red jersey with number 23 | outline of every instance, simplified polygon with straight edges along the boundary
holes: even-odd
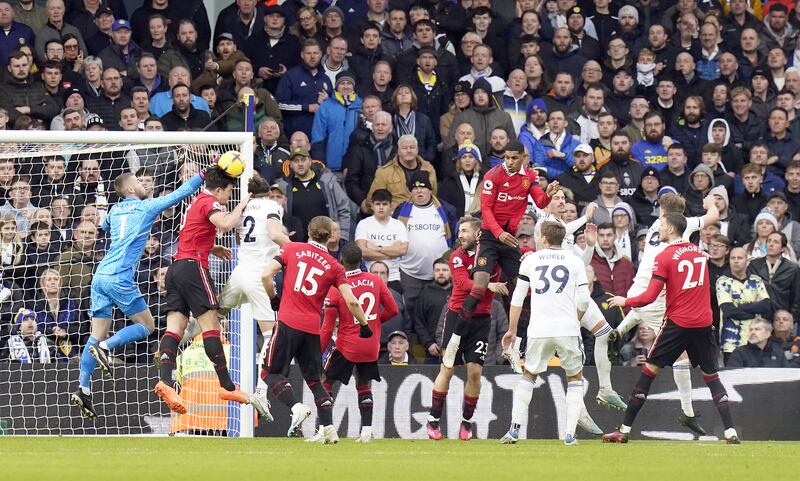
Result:
[[[668,245],[665,250],[656,256],[652,279],[662,279],[666,284],[666,317],[670,319],[676,324],[685,328],[698,328],[710,326],[712,322],[711,299],[706,256],[698,246],[690,242],[681,241]]]
[[[326,247],[314,242],[303,243],[291,242],[284,245],[275,258],[284,268],[284,279],[278,320],[292,328],[319,336],[321,316],[325,297],[331,287],[338,287],[347,283],[344,269],[334,257],[330,255]]]
[[[217,212],[222,211],[222,207],[218,202],[217,198],[204,192],[198,195],[185,212],[179,236],[177,251],[173,260],[190,259],[197,260],[204,268],[209,269],[208,258],[215,242],[217,231],[216,226],[210,221],[210,217]]]
[[[362,308],[373,334],[370,338],[359,338],[360,325],[350,312],[340,292],[336,288],[331,288],[325,301],[325,311],[320,336],[321,350],[326,349],[331,340],[336,319],[339,319],[335,347],[348,361],[357,363],[378,361],[380,350],[381,324],[393,318],[398,312],[398,308],[390,291],[381,278],[376,275],[358,270],[346,272],[347,280]]]
[[[453,287],[451,295],[448,302],[448,310],[458,313],[464,301],[469,295],[473,285],[471,274],[476,257],[474,251],[471,253],[459,246],[450,256],[449,262],[453,280]],[[494,293],[487,288],[484,295],[475,307],[475,316],[487,316],[491,314]],[[497,265],[493,271],[490,281],[497,282],[500,276],[500,269]]]

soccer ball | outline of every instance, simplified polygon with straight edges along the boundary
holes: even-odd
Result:
[[[227,151],[221,155],[218,161],[218,167],[226,173],[229,177],[238,178],[244,172],[245,166],[243,157],[241,153],[237,151]]]

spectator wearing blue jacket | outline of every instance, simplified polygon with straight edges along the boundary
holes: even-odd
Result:
[[[322,50],[318,41],[314,39],[306,39],[303,44],[301,55],[302,63],[288,70],[279,82],[275,95],[284,120],[285,131],[289,133],[301,131],[310,137],[314,119],[314,114],[320,107],[320,95],[324,92],[326,96],[331,95],[333,91],[329,78],[319,66],[322,58]]]
[[[567,130],[567,120],[564,110],[554,110],[549,113],[549,125],[550,131],[542,136],[534,145],[534,151],[532,157],[534,164],[547,168],[547,178],[554,179],[573,166],[573,153],[580,143],[579,139]]]
[[[632,157],[637,160],[646,167],[651,167],[659,171],[667,167],[667,151],[664,145],[665,129],[666,125],[661,115],[655,111],[651,111],[644,117],[645,133],[645,138],[633,144],[631,151]]]
[[[334,94],[322,103],[317,111],[313,121],[311,141],[313,158],[324,159],[327,166],[332,172],[341,172],[343,165],[343,158],[348,146],[350,135],[358,125],[361,108],[361,100],[354,91],[355,83],[355,75],[349,71],[344,71],[337,74]]]
[[[150,103],[150,113],[157,117],[162,117],[173,110],[173,99],[172,88],[177,85],[182,84],[187,85],[191,85],[191,75],[188,69],[182,66],[176,66],[171,69],[169,74],[168,81],[170,89],[168,91],[160,92],[152,96]],[[210,114],[210,109],[206,100],[193,94],[190,94],[191,104],[195,109],[203,111]]]
[[[34,32],[28,25],[14,21],[14,11],[9,2],[0,2],[0,11],[6,10],[0,16],[0,26],[6,35],[0,35],[0,64],[5,65],[10,53],[15,50],[23,43],[30,45],[34,45]]]

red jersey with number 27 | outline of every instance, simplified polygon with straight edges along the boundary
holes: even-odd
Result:
[[[665,250],[656,256],[652,279],[660,279],[666,283],[666,317],[670,319],[676,324],[685,328],[698,328],[710,326],[712,322],[711,300],[707,262],[707,257],[697,245],[684,241],[669,244]]]
[[[381,324],[393,318],[399,311],[396,303],[389,289],[380,277],[359,270],[346,272],[347,281],[360,304],[373,333],[370,338],[359,338],[360,325],[350,312],[340,292],[335,288],[331,288],[325,301],[325,311],[320,336],[321,349],[325,350],[330,342],[337,317],[339,322],[335,347],[348,361],[357,363],[378,361],[380,350]]]
[[[324,300],[331,287],[338,287],[347,283],[344,269],[335,258],[330,255],[326,247],[314,242],[303,243],[291,242],[284,245],[275,258],[284,268],[284,279],[278,320],[292,328],[312,334],[319,335]]]
[[[222,210],[217,198],[204,192],[198,195],[185,212],[179,236],[177,251],[173,260],[194,259],[201,263],[204,268],[208,269],[208,258],[215,242],[217,231],[216,226],[209,220],[212,215]]]

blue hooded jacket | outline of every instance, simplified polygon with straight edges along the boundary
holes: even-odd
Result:
[[[354,94],[354,99],[346,106],[340,94],[335,92],[333,96],[326,99],[316,112],[313,123],[311,139],[312,147],[312,157],[320,160],[324,159],[327,166],[333,172],[341,172],[343,165],[343,158],[348,148],[350,135],[358,125],[362,105],[361,98]]]

